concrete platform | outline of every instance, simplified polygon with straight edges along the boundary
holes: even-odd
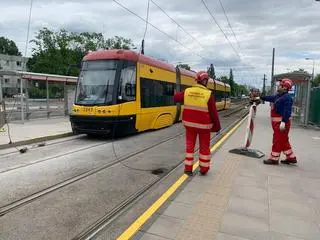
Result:
[[[157,218],[146,223],[135,236],[135,240],[193,239],[242,240],[300,240],[304,239],[313,240],[320,240],[320,160],[319,156],[320,142],[320,131],[293,127],[290,133],[291,143],[298,159],[297,166],[286,165],[270,166],[262,164],[262,160],[229,153],[232,148],[242,147],[246,125],[246,121],[213,156],[211,170],[207,176],[198,175],[191,177],[191,180],[179,194],[155,214]],[[257,115],[255,121],[255,129],[252,147],[265,153],[267,158],[271,149],[272,133],[269,115],[269,104],[258,106]]]
[[[41,138],[50,138],[61,137],[71,135],[72,132],[70,122],[68,117],[56,117],[58,118],[43,119],[29,120],[24,122],[24,125],[19,121],[9,123],[10,132],[11,138],[13,143],[17,144],[19,143],[24,144],[28,144],[34,140],[41,140]],[[5,125],[3,129],[0,133],[0,149],[11,146],[7,144],[10,142],[9,137],[8,125]]]

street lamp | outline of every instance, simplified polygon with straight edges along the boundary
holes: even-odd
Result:
[[[306,108],[305,115],[306,113],[305,120],[305,125],[308,125],[309,115],[310,99],[311,83],[312,82],[314,81],[314,68],[315,60],[311,58],[308,57],[304,59],[308,60],[312,60],[313,62],[312,78],[311,82],[310,79],[308,80],[307,87],[307,97]]]

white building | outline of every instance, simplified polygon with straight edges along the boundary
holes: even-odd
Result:
[[[20,56],[14,56],[2,54],[0,54],[0,70],[7,70],[22,71],[24,66],[24,64],[26,64],[28,60],[28,58]],[[5,76],[0,76],[3,94],[5,96],[11,96],[20,92],[20,78],[17,76],[9,76],[3,75]]]

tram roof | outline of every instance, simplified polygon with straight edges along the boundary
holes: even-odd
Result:
[[[91,52],[86,55],[83,59],[84,60],[89,60],[87,61],[93,60],[114,59],[124,59],[136,62],[138,62],[163,69],[168,71],[175,72],[176,70],[174,65],[165,62],[145,55],[139,54],[130,50],[117,49],[113,50],[100,50]],[[188,76],[194,78],[195,78],[196,74],[196,72],[180,68],[180,71],[182,75]],[[224,83],[219,81],[210,79],[209,81],[214,81],[219,85],[224,85]],[[228,83],[225,85],[229,87]]]
[[[13,76],[18,76],[21,78],[26,80],[43,81],[53,82],[60,83],[72,84],[73,83],[75,84],[77,81],[77,77],[60,75],[51,74],[39,73],[30,72],[20,71],[5,70],[1,70],[0,73],[0,75]]]

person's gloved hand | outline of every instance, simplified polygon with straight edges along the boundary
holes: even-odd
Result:
[[[284,131],[285,129],[285,122],[281,122],[280,125],[280,131]]]

